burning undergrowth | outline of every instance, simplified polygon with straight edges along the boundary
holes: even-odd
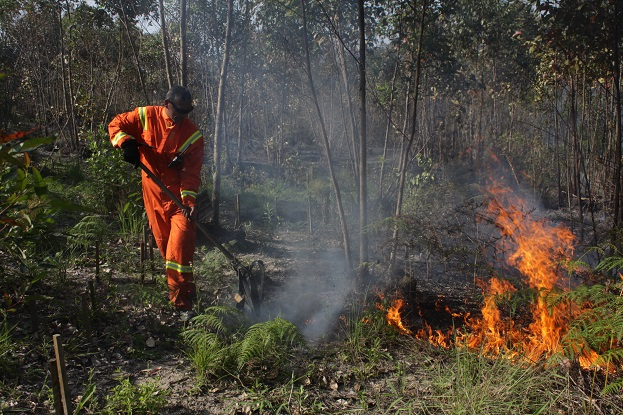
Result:
[[[598,353],[585,344],[570,344],[566,338],[573,321],[584,311],[576,303],[560,299],[572,288],[567,267],[574,253],[575,238],[571,231],[565,227],[537,217],[525,201],[509,188],[493,181],[486,189],[485,202],[478,216],[481,223],[492,225],[497,232],[494,258],[503,258],[505,265],[502,271],[486,279],[473,279],[481,291],[480,305],[476,305],[471,300],[418,294],[418,298],[404,298],[382,299],[378,307],[387,311],[387,322],[405,335],[410,335],[444,347],[457,346],[470,348],[488,356],[503,356],[533,362],[543,361],[553,356],[563,356],[571,350],[583,368],[599,364]],[[606,365],[609,372],[614,366]]]

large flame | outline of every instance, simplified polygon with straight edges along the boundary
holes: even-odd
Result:
[[[570,320],[579,312],[568,304],[551,306],[547,299],[565,290],[563,266],[573,255],[575,238],[567,228],[534,218],[524,201],[508,188],[494,182],[487,190],[490,201],[483,215],[497,227],[503,237],[499,242],[504,244],[498,251],[508,255],[506,263],[521,272],[524,284],[533,289],[536,296],[530,307],[529,323],[521,326],[508,316],[503,317],[498,305],[499,300],[508,299],[516,289],[509,281],[495,278],[481,284],[484,296],[481,318],[472,318],[469,314],[464,316],[465,329],[455,329],[443,334],[440,330],[434,330],[427,324],[415,334],[419,338],[428,339],[431,343],[447,347],[451,344],[468,347],[489,355],[519,356],[534,362],[562,351],[561,341],[568,330]],[[389,324],[397,327],[406,335],[409,329],[405,328],[400,317],[401,299],[398,307],[390,309],[387,316]],[[595,351],[584,351],[579,361],[584,368],[592,365],[597,357]]]

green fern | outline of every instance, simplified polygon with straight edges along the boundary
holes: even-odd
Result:
[[[607,385],[606,385],[602,391],[602,395],[615,394],[616,394],[620,393],[623,388],[623,378],[618,378],[613,381]]]
[[[182,333],[184,339],[188,347],[188,354],[195,367],[200,381],[211,375],[217,376],[226,375],[236,375],[246,366],[252,363],[266,364],[281,363],[293,349],[304,344],[303,336],[295,325],[281,318],[260,323],[250,326],[242,313],[235,308],[223,306],[215,306],[207,309],[192,320],[192,325]]]
[[[276,318],[274,320],[258,323],[250,327],[239,345],[237,363],[238,370],[242,369],[245,365],[254,361],[264,361],[269,360],[279,364],[287,355],[290,350],[303,345],[304,341],[303,336],[295,325],[281,318]]]
[[[239,331],[245,326],[246,322],[243,314],[238,310],[234,308],[226,306],[213,306],[204,310],[204,312],[193,319],[192,329],[187,331],[195,331],[214,332],[226,335],[232,334]]]
[[[595,267],[595,271],[601,272],[606,271],[611,271],[617,269],[623,268],[623,256],[611,256],[605,258]]]
[[[231,352],[232,344],[236,338],[240,338],[245,325],[244,316],[235,308],[223,306],[208,307],[204,312],[193,319],[193,324],[182,333],[184,339],[189,346],[188,354],[200,378],[210,375],[217,375],[228,371],[229,366],[233,365],[235,359]]]
[[[596,352],[598,356],[594,364],[601,366],[617,365],[623,362],[623,298],[621,294],[623,283],[619,282],[615,284],[586,286],[582,285],[571,291],[561,295],[555,300],[554,304],[574,303],[581,310],[571,323],[569,330],[562,342],[565,355],[571,359],[575,359],[590,350]],[[605,394],[620,390],[623,386],[623,381],[618,380],[614,383],[607,384],[601,392]],[[599,264],[614,264],[610,258]]]

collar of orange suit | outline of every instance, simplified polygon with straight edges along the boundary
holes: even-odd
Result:
[[[161,109],[162,115],[166,122],[166,127],[170,129],[178,125],[182,125],[187,118],[188,117],[183,118],[181,122],[177,125],[172,118],[171,119],[167,113],[166,108],[167,107],[162,106]]]

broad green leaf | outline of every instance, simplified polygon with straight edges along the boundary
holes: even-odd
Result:
[[[85,206],[74,203],[73,202],[56,197],[52,197],[50,200],[50,205],[54,208],[66,211],[94,211],[94,210]]]
[[[32,150],[40,146],[52,143],[55,139],[55,137],[35,137],[26,140],[15,147],[14,152],[19,152],[19,153]]]
[[[35,192],[38,196],[42,196],[46,194],[47,192],[47,185],[39,170],[37,168],[33,167],[32,166],[33,179],[34,177]]]
[[[16,183],[16,187],[18,191],[22,191],[26,189],[27,183],[26,177],[27,178],[25,171],[22,169],[18,169],[17,172]]]

